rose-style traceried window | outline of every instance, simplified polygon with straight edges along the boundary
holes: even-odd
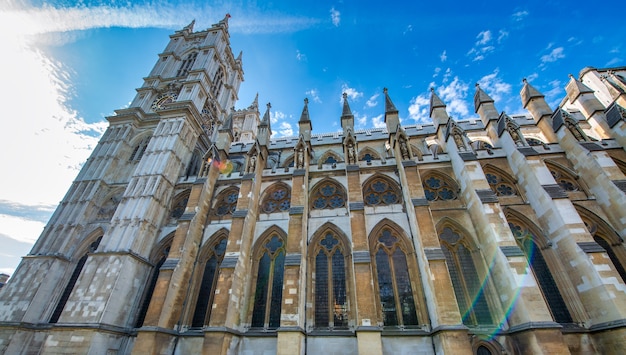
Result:
[[[366,181],[363,187],[364,203],[369,206],[379,206],[397,204],[401,202],[401,193],[397,183],[389,178],[382,176],[375,176]]]
[[[494,193],[499,196],[514,196],[519,194],[512,179],[504,174],[498,171],[492,167],[485,167],[485,175],[486,179]]]
[[[279,183],[275,185],[277,186],[270,187],[265,195],[262,205],[262,211],[269,214],[270,213],[288,211],[290,208],[290,204],[291,194],[289,186]]]
[[[457,189],[456,185],[447,179],[441,176],[433,174],[425,175],[423,182],[423,186],[425,191],[425,196],[428,201],[436,201],[455,200],[458,198],[457,193],[458,187]]]
[[[344,207],[346,203],[346,193],[344,188],[336,182],[330,179],[326,179],[317,184],[314,188],[310,196],[312,209],[332,209]]]
[[[224,218],[230,216],[236,210],[237,200],[238,202],[239,189],[235,187],[231,187],[233,188],[228,188],[218,194],[213,210],[213,215],[219,218]]]
[[[550,168],[550,172],[559,186],[564,190],[570,192],[579,191],[580,188],[576,180],[572,178],[560,171],[555,169]]]

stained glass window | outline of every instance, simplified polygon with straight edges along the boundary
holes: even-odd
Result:
[[[384,228],[378,237],[377,242],[373,251],[380,299],[384,325],[402,327],[419,325],[418,320],[406,255],[404,250],[401,247],[402,242],[399,236],[389,228]]]
[[[522,248],[525,254],[542,293],[546,301],[555,321],[561,323],[571,323],[572,319],[564,301],[545,260],[541,251],[535,242],[536,237],[526,228],[516,223],[509,223],[509,226],[514,236]]]
[[[440,235],[442,250],[444,254],[464,325],[490,324],[494,324],[485,295],[484,288],[485,282],[479,276],[470,251],[466,245],[465,237],[456,232],[449,227],[445,227]]]
[[[290,203],[291,195],[289,186],[281,183],[273,187],[270,187],[268,191],[265,195],[264,200],[262,204],[262,208],[263,212],[267,213],[271,213],[283,211],[288,211],[290,208]]]
[[[444,178],[433,174],[429,174],[424,176],[423,185],[425,192],[425,196],[428,201],[449,200],[453,200],[457,199],[457,189],[455,185]]]
[[[315,328],[329,329],[344,328],[348,326],[348,305],[346,287],[346,269],[345,258],[342,249],[342,245],[339,241],[333,234],[329,232],[319,242],[317,248],[318,251],[315,260]]]
[[[517,190],[514,183],[512,179],[490,167],[485,167],[485,175],[490,187],[496,195],[501,196],[511,196],[518,195]]]
[[[284,240],[275,233],[262,244],[258,266],[256,286],[253,308],[251,326],[255,328],[272,329],[277,329],[280,325],[280,321],[285,254],[284,245]]]
[[[581,191],[579,184],[577,182],[575,177],[563,171],[552,165],[548,165],[549,170],[557,183],[562,189],[568,192]]]
[[[376,176],[365,182],[363,189],[364,201],[366,205],[371,206],[386,205],[401,203],[401,193],[398,184],[392,180],[381,176]]]
[[[197,299],[192,321],[191,327],[204,327],[205,321],[209,319],[211,310],[211,306],[213,302],[213,297],[219,273],[219,268],[225,254],[227,243],[227,237],[224,236],[211,246],[209,257],[206,261]]]
[[[324,162],[326,164],[333,164],[337,163],[337,160],[331,155],[329,156],[328,156]]]
[[[219,193],[214,204],[213,215],[222,218],[229,216],[235,211],[238,199],[239,189],[235,187],[231,187],[233,188],[228,188]]]
[[[312,209],[331,209],[344,207],[346,202],[346,194],[344,188],[333,180],[327,179],[317,184],[314,188],[310,196]]]

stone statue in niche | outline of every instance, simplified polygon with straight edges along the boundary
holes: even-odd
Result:
[[[296,169],[303,169],[304,167],[304,149],[301,147],[299,147],[296,153],[296,165],[295,163]]]
[[[348,160],[348,164],[356,164],[357,162],[356,155],[356,151],[354,146],[351,141],[347,146]]]
[[[252,173],[255,171],[256,167],[256,159],[257,159],[256,155],[251,155],[249,159],[248,164],[247,173]]]
[[[453,133],[453,137],[459,151],[466,151],[466,149],[464,141],[462,135],[459,133]]]
[[[410,158],[410,157],[406,140],[402,138],[400,140],[400,149],[401,155],[403,160],[409,160]]]

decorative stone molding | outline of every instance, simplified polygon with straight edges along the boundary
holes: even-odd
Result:
[[[166,259],[164,263],[162,265],[160,269],[161,270],[174,270],[177,265],[178,265],[179,261],[179,259]]]
[[[602,248],[602,246],[595,242],[577,242],[578,246],[586,253],[606,252],[604,248]]]
[[[370,254],[368,251],[354,251],[353,254],[353,263],[371,263]]]
[[[289,211],[289,215],[302,215],[304,212],[304,206],[291,206]]]
[[[220,263],[220,268],[235,268],[236,265],[238,260],[238,256],[236,255],[230,255],[225,256],[221,264]]]
[[[500,248],[503,254],[507,257],[514,257],[525,256],[524,252],[517,246],[500,246]]]
[[[358,165],[347,165],[346,167],[346,171],[351,172],[358,172],[360,169]]]
[[[298,253],[290,253],[285,256],[284,266],[297,266],[301,265],[301,262],[302,254]]]
[[[424,250],[427,260],[431,261],[434,260],[445,260],[445,255],[443,254],[443,250],[440,248],[424,248]]]
[[[364,210],[364,203],[362,202],[351,202],[350,204],[349,202],[349,207],[350,211],[353,211]]]
[[[415,161],[411,160],[406,160],[402,162],[403,167],[410,167],[417,166],[417,163]]]
[[[626,180],[612,180],[613,183],[622,191],[626,193]]]
[[[248,211],[247,209],[244,209],[240,210],[236,210],[236,211],[232,213],[232,217],[235,218],[245,218],[248,213]]]
[[[421,206],[428,206],[429,204],[428,200],[425,198],[412,198],[411,201],[414,207]]]
[[[568,196],[566,192],[557,184],[548,184],[546,185],[541,185],[544,189],[552,199],[567,198],[568,198]]]
[[[477,156],[472,152],[467,152],[467,151],[465,152],[459,152],[459,155],[463,161],[472,161],[477,160]]]
[[[305,176],[306,172],[306,170],[304,169],[295,169],[293,172],[293,176]]]
[[[482,203],[495,203],[499,202],[498,198],[494,192],[490,189],[477,189],[476,192]]]

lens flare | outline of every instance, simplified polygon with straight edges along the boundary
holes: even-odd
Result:
[[[233,170],[233,163],[229,160],[221,161],[217,159],[208,158],[206,162],[213,165],[218,169],[221,174],[230,174]]]

